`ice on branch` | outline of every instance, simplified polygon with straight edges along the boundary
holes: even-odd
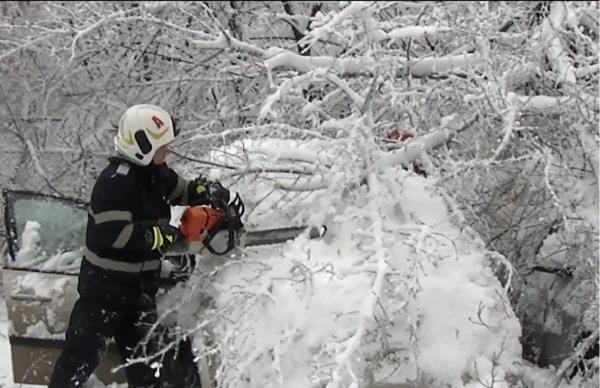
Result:
[[[326,56],[304,56],[279,48],[270,48],[267,53],[268,58],[264,62],[266,67],[272,70],[284,67],[294,69],[303,72],[315,70],[319,68],[333,68],[337,70],[340,75],[359,74],[369,74],[374,64],[368,61],[354,58],[342,58]]]
[[[418,38],[427,35],[431,35],[439,33],[452,31],[449,27],[427,26],[409,26],[391,30],[391,31],[385,34],[385,38],[390,39],[390,44],[395,41],[399,39]]]
[[[545,48],[547,57],[552,67],[559,75],[558,82],[564,82],[572,84],[576,83],[574,68],[565,48],[562,45],[559,34],[564,23],[566,23],[569,12],[565,3],[561,2],[552,2],[550,5],[550,14],[543,23],[541,33],[542,39],[542,43]]]
[[[316,26],[316,21],[311,26],[312,30],[300,40],[299,44],[310,47],[314,42],[327,39],[331,33],[333,33],[335,27],[343,21],[350,18],[358,16],[371,7],[371,3],[362,1],[356,1],[351,3],[341,11],[336,14],[326,23],[320,26]]]
[[[270,116],[276,116],[276,114],[273,110],[273,105],[287,95],[294,91],[294,89],[301,87],[313,78],[313,72],[306,74],[289,79],[285,80],[277,89],[274,93],[267,97],[266,101],[260,110],[258,115],[257,122],[262,122],[266,118]]]
[[[534,96],[524,96],[509,92],[506,96],[517,105],[520,111],[545,112],[554,112],[573,105],[581,101],[590,107],[590,108],[598,110],[599,97],[582,93],[576,98],[572,96],[546,96],[542,95]]]
[[[239,40],[222,31],[216,39],[210,40],[190,40],[190,43],[199,49],[223,49],[230,48],[256,56],[264,57],[267,52],[263,49],[248,43]]]
[[[437,57],[428,57],[416,60],[411,62],[410,69],[411,74],[416,77],[425,77],[433,74],[450,72],[456,69],[470,66],[473,67],[481,66],[480,55],[476,54],[464,54],[462,55]]]

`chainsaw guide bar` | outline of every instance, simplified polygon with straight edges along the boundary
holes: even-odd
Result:
[[[301,226],[249,231],[241,230],[238,234],[236,243],[236,247],[241,248],[256,246],[261,246],[279,244],[292,240],[305,233],[309,239],[315,239],[322,238],[326,233],[327,229],[325,225],[318,227],[313,227]],[[174,246],[169,250],[169,254],[197,254],[206,253],[205,247],[202,241],[187,241]]]

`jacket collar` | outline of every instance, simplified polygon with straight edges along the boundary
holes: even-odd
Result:
[[[118,156],[113,156],[109,157],[109,162],[119,164],[124,163],[128,165],[130,169],[139,173],[145,176],[152,177],[161,166],[151,163],[146,166],[142,166],[135,163],[127,159],[117,155]]]

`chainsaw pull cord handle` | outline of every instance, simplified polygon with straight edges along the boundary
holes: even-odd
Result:
[[[211,230],[203,240],[203,244],[210,253],[217,255],[223,255],[234,249],[236,240],[236,233],[241,223],[240,219],[246,209],[238,194],[235,198],[231,203],[233,206],[222,200],[221,199],[219,204],[223,211],[223,215],[215,224]],[[228,235],[228,239],[226,248],[220,252],[214,249],[210,243],[217,233],[222,230],[225,223],[227,225]]]

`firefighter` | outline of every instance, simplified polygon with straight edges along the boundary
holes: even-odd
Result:
[[[54,366],[49,388],[81,387],[99,364],[106,350],[108,340],[114,339],[123,360],[146,358],[158,351],[158,331],[151,330],[157,321],[156,296],[161,269],[164,276],[167,262],[162,259],[164,251],[183,238],[178,229],[170,225],[170,205],[190,205],[209,204],[215,200],[229,202],[229,191],[216,181],[210,181],[201,176],[188,182],[165,164],[168,147],[176,138],[178,131],[169,113],[155,105],[135,105],[125,111],[120,120],[117,134],[114,139],[117,156],[109,158],[109,164],[100,174],[92,190],[86,233],[86,248],[79,273],[78,284],[79,297],[72,310],[66,335],[66,345]],[[129,387],[161,387],[161,382],[150,362],[131,363],[125,370]]]

